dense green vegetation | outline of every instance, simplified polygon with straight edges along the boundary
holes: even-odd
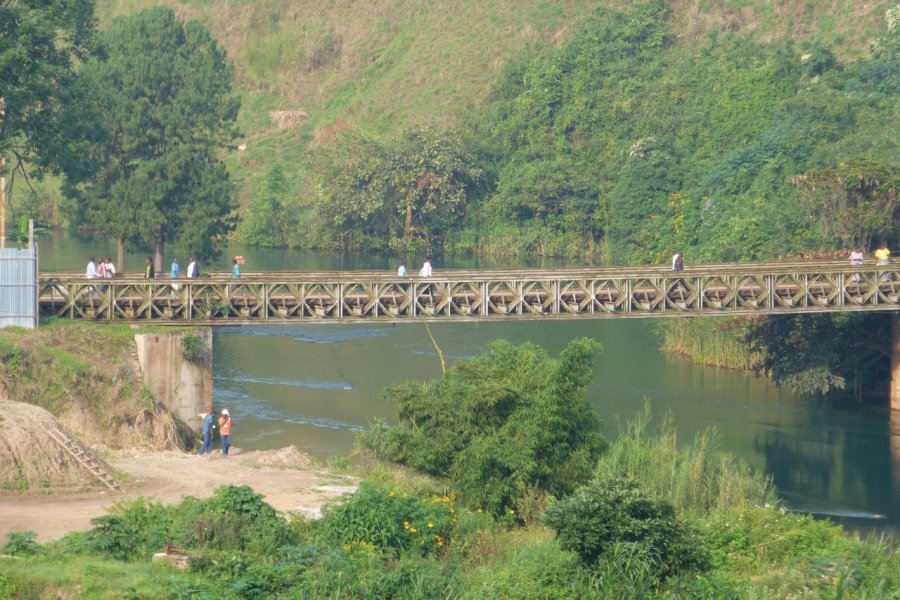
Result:
[[[126,243],[155,249],[156,270],[161,272],[165,243],[178,242],[202,258],[215,255],[217,241],[233,228],[235,204],[227,170],[218,153],[233,136],[239,101],[232,91],[232,70],[222,49],[202,24],[192,21],[182,24],[170,9],[159,7],[116,21],[98,36],[96,52],[79,68],[76,84],[79,118],[96,123],[89,137],[72,136],[69,141],[80,156],[78,169],[66,171],[67,214],[72,224],[117,239],[121,269]]]
[[[621,11],[598,8],[557,46],[536,41],[507,66],[481,110],[467,118],[464,134],[483,180],[468,183],[465,198],[454,204],[465,209],[465,219],[443,223],[448,248],[478,253],[598,256],[625,263],[663,262],[676,248],[685,249],[690,260],[755,260],[827,247],[868,246],[883,239],[894,245],[900,213],[896,200],[898,148],[892,125],[898,120],[897,27],[883,30],[870,58],[842,65],[829,48],[813,43],[774,42],[764,45],[738,34],[713,33],[697,47],[676,44],[670,5],[662,0],[648,0]],[[332,140],[358,161],[372,153],[372,144],[360,144],[355,130],[342,130]],[[369,222],[358,220],[352,224],[357,237],[386,249],[389,240]],[[390,168],[367,163],[363,171],[371,181],[388,176]],[[319,206],[330,206],[339,195],[335,190],[317,188]],[[420,161],[420,178],[434,170]],[[348,162],[331,160],[344,169]]]
[[[427,384],[412,382],[388,389],[385,396],[398,404],[400,424],[392,428],[379,421],[361,439],[363,445],[382,457],[450,481],[455,489],[465,492],[465,502],[471,507],[483,508],[495,516],[518,513],[522,519],[534,518],[532,508],[519,502],[543,498],[545,494],[566,495],[587,479],[604,442],[597,432],[597,417],[583,399],[590,380],[598,344],[588,339],[571,341],[557,362],[550,359],[542,349],[532,345],[516,347],[498,340],[479,359],[456,363],[441,380]]]
[[[585,472],[557,487],[528,485],[517,470],[492,464],[490,477],[455,479],[452,472],[432,477],[371,462],[357,491],[326,507],[319,521],[278,514],[248,487],[221,487],[207,499],[187,498],[173,507],[142,499],[117,504],[90,529],[41,546],[28,531],[9,535],[0,560],[0,597],[22,599],[58,596],[85,598],[512,598],[734,599],[833,598],[900,598],[900,554],[892,541],[853,538],[837,526],[781,511],[769,483],[718,450],[714,432],[699,435],[692,445],[680,446],[669,419],[652,430],[649,410],[632,420]],[[520,452],[520,464],[538,472],[553,466],[553,457],[577,452],[562,435],[546,440],[544,461],[530,454],[528,436],[539,435],[528,423],[541,423],[532,405],[547,402],[574,412],[581,438],[596,428],[597,418],[584,402],[583,363],[594,359],[594,345],[582,340],[573,342],[555,362],[531,345],[516,348],[504,343],[427,386],[437,390],[453,388],[462,392],[456,430],[477,447],[509,430],[508,423],[519,423],[519,435],[504,438]],[[441,400],[415,392],[420,383],[391,389],[408,426],[428,431],[430,410],[438,420],[450,417]],[[398,442],[393,451],[414,439],[415,460],[438,461],[448,450],[446,437],[422,435]],[[151,554],[162,550],[168,541],[182,547],[193,557],[188,571],[148,562]],[[505,408],[507,425],[490,426],[465,409],[488,386],[494,418]],[[481,503],[498,486],[509,494],[507,511],[491,511]],[[492,383],[489,374],[507,373]],[[371,437],[384,441],[385,430]]]

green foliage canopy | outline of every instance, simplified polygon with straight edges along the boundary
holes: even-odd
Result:
[[[73,157],[68,151],[63,137],[79,126],[78,121],[67,119],[68,110],[75,101],[72,95],[73,64],[86,56],[91,47],[94,33],[94,0],[1,0],[0,5],[0,93],[3,111],[0,117],[0,152],[11,151],[21,161],[29,161],[53,171],[72,166]]]
[[[337,228],[341,247],[351,247],[364,244],[370,247],[401,249],[441,247],[444,236],[459,224],[467,213],[470,192],[483,172],[475,164],[458,137],[451,134],[440,135],[426,127],[406,130],[395,142],[385,142],[359,131],[342,131],[319,149],[313,158],[318,166],[315,187],[318,199],[317,207],[323,223]]]
[[[216,255],[216,241],[233,228],[235,203],[227,171],[219,156],[235,133],[233,127],[239,104],[237,96],[232,93],[232,70],[223,51],[203,26],[195,21],[179,23],[171,9],[157,7],[127,18],[116,19],[99,38],[99,51],[84,64],[79,74],[86,110],[98,129],[95,140],[83,143],[84,160],[91,165],[90,172],[68,179],[67,192],[73,199],[67,213],[75,223],[104,234],[156,248],[158,258],[166,242],[177,242],[202,258]]]
[[[384,395],[397,403],[400,425],[391,428],[380,422],[360,438],[363,445],[383,458],[408,465],[431,475],[447,478],[463,504],[499,515],[516,509],[525,495],[534,491],[559,496],[566,495],[589,477],[599,454],[607,444],[597,431],[598,418],[584,399],[600,344],[586,338],[571,341],[556,361],[531,343],[516,347],[505,341],[497,341],[479,358],[454,364],[442,379],[424,384],[412,382],[387,389]]]
[[[594,480],[576,490],[572,495],[549,506],[544,515],[544,521],[555,530],[563,549],[574,551],[585,564],[593,564],[618,541],[640,545],[651,556],[661,576],[668,576],[689,570],[705,569],[708,565],[708,559],[697,535],[685,524],[678,520],[670,503],[654,499],[640,488],[635,481],[622,478],[609,480]]]

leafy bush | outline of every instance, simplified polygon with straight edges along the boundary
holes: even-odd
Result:
[[[435,554],[450,543],[456,518],[455,511],[450,496],[434,496],[426,498],[395,491],[364,481],[355,493],[345,496],[340,502],[325,509],[319,531],[329,543],[340,545],[347,552],[366,552],[367,547],[394,555],[410,552],[423,555]]]
[[[468,581],[463,597],[481,600],[497,600],[511,598],[522,600],[566,600],[580,596],[575,591],[579,582],[583,577],[580,565],[572,559],[570,554],[561,550],[558,543],[552,541],[535,544],[525,544],[511,552],[504,560],[476,574]]]
[[[544,517],[546,523],[556,531],[562,548],[576,553],[585,564],[593,564],[616,543],[632,543],[643,547],[652,555],[658,574],[666,576],[687,570],[706,568],[708,560],[701,545],[696,543],[692,530],[677,520],[671,504],[654,500],[631,480],[622,478],[610,480],[594,480],[579,489],[571,496],[548,507]]]
[[[456,363],[442,379],[427,384],[407,383],[387,389],[386,396],[398,403],[400,425],[392,428],[380,422],[360,437],[361,444],[383,458],[408,465],[431,475],[448,478],[462,503],[473,508],[482,508],[498,516],[516,509],[525,496],[540,493],[562,496],[570,492],[580,483],[588,479],[596,459],[606,444],[597,431],[598,418],[584,399],[599,344],[586,338],[571,341],[558,360],[551,360],[543,350],[531,343],[516,347],[505,341],[494,342],[486,353],[474,360]]]
[[[191,497],[174,506],[166,506],[143,498],[116,504],[109,514],[93,519],[94,528],[86,534],[85,544],[89,551],[121,560],[141,559],[159,551],[169,542],[188,548],[192,547],[228,551],[245,551],[252,555],[270,555],[279,547],[291,540],[291,532],[280,515],[248,486],[221,486],[211,497],[201,500]]]
[[[182,351],[184,359],[192,363],[199,363],[205,355],[207,350],[205,342],[202,338],[191,332],[186,332],[182,339]]]
[[[6,535],[6,543],[2,549],[2,553],[16,556],[34,554],[38,553],[41,549],[41,545],[36,541],[37,535],[35,531],[23,531],[19,532],[11,532]]]

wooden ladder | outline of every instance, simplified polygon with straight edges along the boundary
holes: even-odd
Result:
[[[88,450],[77,440],[72,436],[57,428],[52,428],[47,431],[53,439],[65,450],[83,466],[112,490],[114,491],[119,488],[119,484],[111,474],[108,469],[97,457],[94,453]]]

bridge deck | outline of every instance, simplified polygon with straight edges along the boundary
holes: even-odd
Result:
[[[140,279],[128,276],[109,280],[88,280],[77,274],[43,273],[39,285],[40,315],[97,321],[228,324],[258,322],[385,320],[476,320],[635,317],[671,317],[816,312],[900,310],[900,268],[869,265],[850,268],[843,262],[792,264],[770,263],[694,266],[676,274],[658,267],[467,271],[446,270],[427,280],[416,277],[399,278],[381,271],[245,273],[239,280],[218,276],[195,279]]]

